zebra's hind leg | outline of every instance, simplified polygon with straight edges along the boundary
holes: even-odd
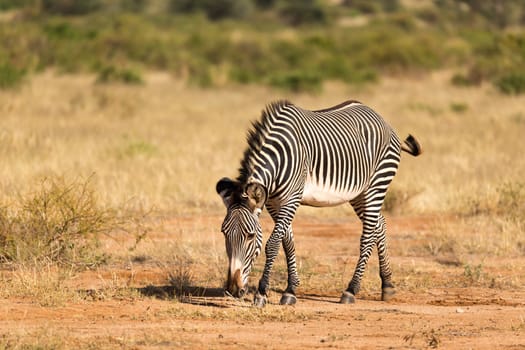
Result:
[[[360,255],[352,279],[347,288],[343,293],[340,299],[340,303],[347,304],[355,302],[355,295],[359,292],[361,280],[365,271],[366,266],[377,240],[376,233],[380,216],[380,210],[384,196],[384,190],[380,191],[369,190],[356,198],[351,203],[355,211],[362,223],[363,228],[360,243]]]
[[[355,295],[359,292],[361,280],[363,276],[367,263],[376,243],[375,228],[377,221],[374,217],[366,216],[363,220],[363,232],[360,241],[360,256],[352,279],[349,284],[347,289],[343,293],[340,300],[340,303],[344,304],[355,303]]]
[[[386,231],[386,225],[385,218],[380,214],[376,231],[376,241],[379,259],[380,275],[382,283],[382,295],[381,300],[386,301],[391,300],[395,294],[395,290],[394,286],[391,281],[392,273],[390,267],[389,257],[387,248]]]

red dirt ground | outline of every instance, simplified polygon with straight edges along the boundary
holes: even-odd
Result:
[[[429,348],[462,349],[525,349],[525,289],[523,285],[525,257],[482,258],[484,278],[468,281],[465,264],[452,259],[434,256],[419,249],[432,230],[435,220],[427,217],[388,217],[392,263],[397,287],[396,299],[381,303],[376,259],[372,257],[362,292],[354,305],[338,305],[339,290],[345,287],[340,277],[350,278],[355,261],[360,227],[356,220],[314,219],[306,217],[296,221],[294,228],[298,255],[309,255],[316,263],[307,270],[311,275],[298,292],[298,303],[294,306],[278,306],[279,292],[273,291],[269,297],[270,304],[263,310],[252,308],[249,295],[245,300],[236,300],[223,296],[218,284],[189,290],[194,296],[174,297],[162,269],[146,264],[134,266],[133,273],[123,267],[105,267],[99,270],[81,273],[68,283],[86,295],[82,300],[66,302],[61,306],[45,307],[30,298],[11,298],[0,300],[0,348],[20,348],[32,344],[34,348],[66,348],[199,349],[281,348],[308,349],[328,348],[343,349],[415,349]],[[213,227],[220,227],[221,217],[195,218],[174,218],[165,227],[166,232],[191,230],[206,231]],[[106,295],[102,283],[112,276],[134,280],[128,285],[137,292]],[[179,238],[184,234],[159,234],[151,234],[151,242],[157,244]],[[258,279],[260,271],[252,272],[252,284]],[[339,285],[329,288],[331,280],[335,280]],[[205,268],[195,262],[195,270]],[[265,220],[265,230],[272,226]],[[344,266],[351,259],[346,270]],[[324,273],[327,281],[323,284]],[[192,239],[200,239],[202,234]]]

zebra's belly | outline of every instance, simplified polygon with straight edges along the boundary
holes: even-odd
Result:
[[[306,182],[301,203],[301,204],[311,206],[319,207],[336,206],[348,202],[356,197],[361,193],[361,189],[338,190],[328,185]]]

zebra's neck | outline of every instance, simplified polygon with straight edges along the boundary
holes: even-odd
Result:
[[[237,179],[241,184],[246,184],[252,182],[256,182],[262,184],[269,191],[274,183],[276,170],[267,164],[272,163],[261,154],[267,138],[277,122],[279,112],[282,108],[291,104],[289,101],[279,101],[268,105],[262,113],[260,120],[252,123],[252,128],[248,133],[247,140],[248,146],[244,153],[239,170],[239,175]]]

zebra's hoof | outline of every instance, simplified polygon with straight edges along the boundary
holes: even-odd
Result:
[[[355,296],[351,293],[347,291],[344,291],[340,299],[340,303],[343,304],[351,304],[355,303]]]
[[[266,305],[267,301],[267,297],[264,295],[257,293],[256,292],[254,299],[254,306],[259,307],[257,308],[262,308]]]
[[[396,293],[395,289],[392,287],[387,287],[382,289],[382,293],[381,300],[384,301],[389,301],[393,299]]]
[[[280,301],[280,305],[292,305],[296,304],[297,299],[296,296],[290,293],[284,293],[281,298]]]

